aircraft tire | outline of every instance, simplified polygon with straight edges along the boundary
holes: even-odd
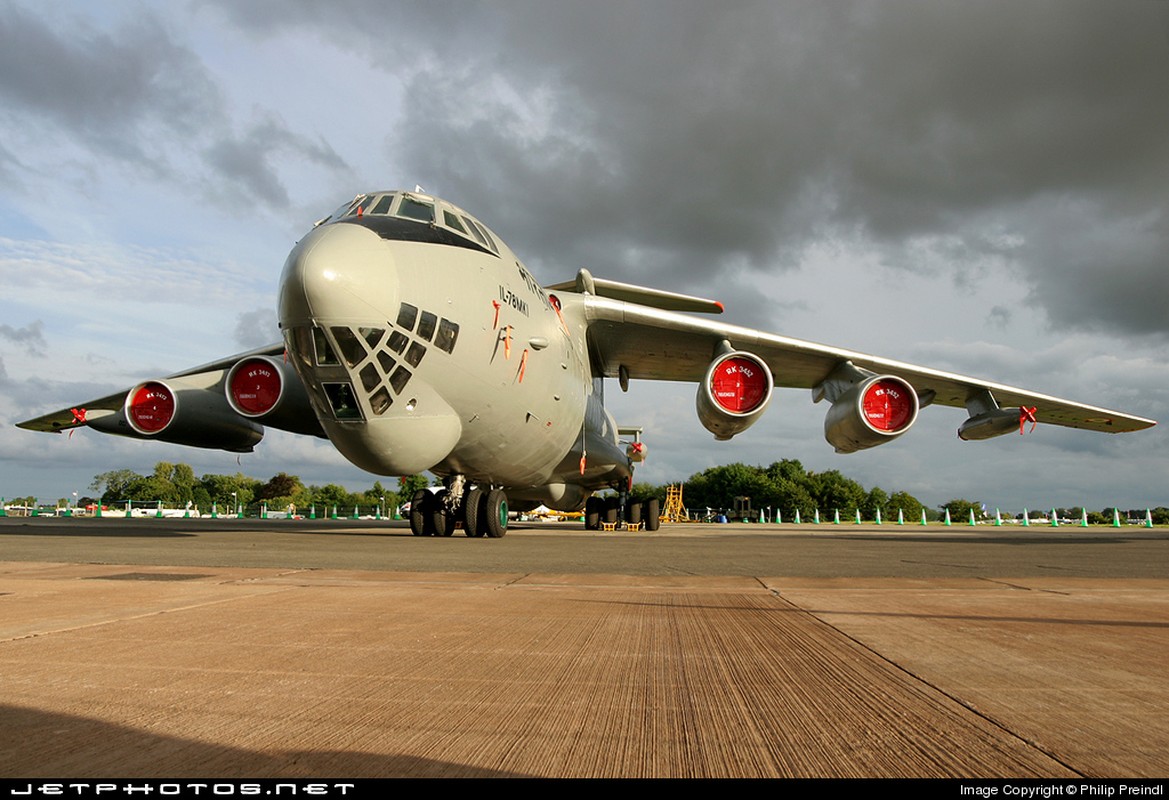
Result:
[[[626,523],[632,525],[641,523],[642,519],[643,503],[631,500],[627,503],[626,510]]]
[[[591,495],[586,501],[585,512],[585,530],[599,530],[601,513],[603,502],[601,499]]]
[[[508,508],[506,494],[502,489],[493,489],[487,495],[485,507],[485,519],[487,536],[494,538],[501,538],[506,534],[508,519]]]
[[[410,525],[413,535],[418,536],[429,535],[427,528],[431,493],[423,489],[415,492],[411,500]]]
[[[446,537],[452,536],[455,528],[455,516],[447,509],[445,501],[448,491],[444,489],[432,496],[429,517],[432,531],[432,535]]]
[[[645,501],[643,508],[643,518],[646,531],[657,531],[660,527],[660,501],[657,497],[652,499]]]
[[[620,502],[619,498],[613,496],[604,498],[603,522],[612,524],[617,522]]]
[[[467,537],[483,537],[486,533],[486,495],[480,488],[472,488],[467,490],[464,496],[463,516],[464,520],[464,530]]]

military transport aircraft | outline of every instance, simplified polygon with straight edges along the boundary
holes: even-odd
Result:
[[[503,536],[508,523],[508,502],[585,511],[586,528],[618,515],[657,529],[658,504],[624,502],[634,466],[646,454],[637,429],[620,430],[603,405],[603,378],[617,378],[623,391],[637,378],[697,382],[697,416],[716,439],[728,440],[756,422],[768,405],[775,386],[810,389],[814,401],[828,400],[824,437],[838,452],[849,453],[890,442],[912,427],[920,408],[933,404],[965,408],[969,415],[957,430],[964,440],[985,439],[1043,423],[1114,433],[1148,428],[1154,421],[997,384],[713,321],[679,312],[718,314],[724,309],[715,301],[595,278],[582,268],[573,281],[542,287],[498,236],[470,214],[447,202],[419,191],[386,191],[359,195],[322,220],[291,250],[280,281],[278,315],[284,342],[233,356],[19,424],[31,430],[60,432],[84,425],[105,433],[239,452],[252,451],[266,426],[329,439],[353,465],[379,475],[406,475],[428,470],[444,480],[440,492],[420,492],[412,499],[411,526],[415,535],[450,535],[460,522],[468,536]],[[617,488],[618,498],[602,501],[594,491]]]

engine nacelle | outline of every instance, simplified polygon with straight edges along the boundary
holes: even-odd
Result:
[[[1007,434],[1019,429],[1022,413],[1019,407],[999,409],[975,415],[967,419],[959,428],[957,434],[959,438],[965,441],[983,440]]]
[[[698,389],[696,401],[698,417],[705,428],[714,434],[716,440],[727,440],[754,424],[769,404],[774,386],[772,374],[766,363],[756,355],[743,351],[733,351],[717,357],[708,368]]]
[[[209,387],[189,385],[180,379],[172,379],[166,382],[158,380],[141,383],[129,391],[120,412],[101,417],[88,422],[91,427],[106,432],[138,438],[148,438],[176,444],[249,453],[263,437],[263,427],[241,417],[230,408],[222,394]]]
[[[239,360],[228,373],[224,385],[225,396],[230,407],[240,415],[283,430],[310,435],[324,436],[303,384],[290,364],[265,356],[254,356]]]
[[[833,403],[825,419],[825,437],[838,453],[849,453],[883,444],[893,440],[910,428],[917,418],[919,402],[916,392],[905,380],[891,375],[871,377],[856,383]]]

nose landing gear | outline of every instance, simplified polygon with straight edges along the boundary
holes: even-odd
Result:
[[[505,491],[497,488],[488,490],[475,486],[467,487],[465,476],[457,475],[446,479],[446,488],[433,492],[424,489],[417,491],[411,501],[410,524],[412,533],[417,536],[448,536],[453,535],[457,522],[461,522],[466,536],[473,538],[485,537],[500,538],[506,534],[508,523],[508,505]]]

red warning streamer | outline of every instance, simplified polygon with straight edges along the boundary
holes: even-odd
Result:
[[[86,410],[83,408],[71,408],[70,410],[75,422],[79,425],[83,425],[87,424],[86,415]],[[69,432],[69,438],[71,439],[73,432],[72,427]]]
[[[1038,407],[1032,407],[1028,408],[1024,406],[1020,407],[1019,424],[1019,429],[1020,435],[1024,435],[1024,427],[1026,422],[1030,420],[1031,426],[1030,431],[1034,431],[1037,423],[1036,412]]]

